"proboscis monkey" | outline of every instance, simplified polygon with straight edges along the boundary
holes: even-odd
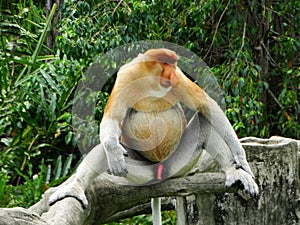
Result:
[[[242,183],[245,191],[253,195],[258,195],[258,187],[253,179],[253,175],[246,159],[245,153],[230,123],[216,102],[212,99],[196,84],[186,77],[177,66],[178,57],[175,52],[167,49],[150,49],[120,68],[114,87],[108,100],[100,126],[100,144],[91,151],[78,168],[74,179],[51,196],[49,204],[54,204],[55,202],[68,196],[72,196],[79,200],[85,209],[88,203],[84,193],[90,182],[98,175],[108,170],[111,174],[124,177],[133,183],[141,185],[148,183],[161,181],[169,177],[182,176],[188,173],[197,162],[204,149],[218,161],[226,175],[226,186],[230,186],[238,180]],[[153,221],[155,225],[161,224],[159,200],[159,199],[152,200],[153,213]],[[197,112],[187,124],[181,104]],[[142,156],[147,163],[143,166],[136,169],[137,165],[132,162]],[[137,151],[139,157],[133,157]]]

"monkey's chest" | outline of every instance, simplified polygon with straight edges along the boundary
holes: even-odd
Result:
[[[184,131],[186,127],[186,122],[183,111],[180,107],[176,107],[160,112],[144,112],[133,110],[130,111],[127,116],[123,123],[122,130],[122,141],[126,143],[129,147],[138,151],[142,155],[146,158],[152,161],[157,162],[162,161],[168,157],[175,149],[179,142]]]

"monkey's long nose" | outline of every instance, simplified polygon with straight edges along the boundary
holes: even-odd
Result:
[[[161,78],[160,82],[161,86],[162,86],[166,88],[170,87],[172,84],[170,80],[166,78],[162,77]]]
[[[178,78],[176,74],[176,67],[174,65],[168,64],[163,64],[163,70],[161,75],[161,79],[160,82],[163,87],[168,87],[172,86],[174,87],[178,86],[179,80],[178,82]]]

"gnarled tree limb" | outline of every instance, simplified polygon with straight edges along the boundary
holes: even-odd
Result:
[[[219,193],[227,191],[235,191],[236,187],[229,190],[225,190],[225,174],[221,173],[197,173],[183,178],[173,178],[160,183],[146,186],[132,186],[115,183],[121,178],[114,177],[107,175],[102,175],[95,179],[86,192],[89,205],[87,209],[83,210],[80,203],[72,197],[63,199],[51,206],[47,205],[49,197],[57,188],[52,188],[46,191],[43,197],[39,202],[28,209],[17,208],[13,209],[0,209],[0,217],[1,225],[8,224],[10,225],[15,224],[36,224],[40,225],[51,224],[55,225],[98,224],[105,223],[118,220],[130,215],[137,215],[146,211],[150,211],[150,206],[148,203],[151,198],[163,196],[165,197],[184,196],[199,193]],[[16,220],[20,217],[24,218],[21,220]]]

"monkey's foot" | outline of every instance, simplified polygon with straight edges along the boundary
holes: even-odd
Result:
[[[226,181],[225,183],[226,187],[230,187],[231,186],[235,183],[239,181],[241,182],[246,193],[248,193],[252,196],[258,196],[259,194],[259,190],[257,185],[251,175],[242,169],[236,169],[235,166],[233,166],[231,167],[226,169],[225,171],[226,177]]]
[[[78,200],[82,206],[83,209],[86,209],[88,205],[88,201],[87,200],[83,189],[78,182],[74,182],[75,181],[72,182],[60,187],[60,188],[49,197],[49,205],[52,205],[56,203],[56,202],[68,197],[72,197]]]

